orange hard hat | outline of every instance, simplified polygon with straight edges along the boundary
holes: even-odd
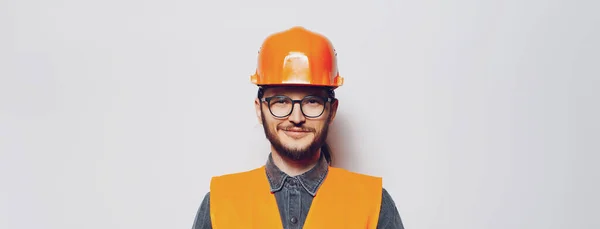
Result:
[[[330,41],[324,36],[299,26],[269,35],[263,42],[259,52],[256,72],[251,77],[251,82],[259,86],[268,85],[276,85],[321,86],[335,88],[343,84],[343,79],[338,73],[336,53]]]

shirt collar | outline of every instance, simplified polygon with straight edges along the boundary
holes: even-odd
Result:
[[[308,171],[295,177],[301,184],[306,191],[314,197],[317,191],[325,177],[328,171],[328,164],[322,154],[317,164],[312,168]],[[286,180],[290,176],[285,173],[278,168],[274,163],[272,158],[272,154],[269,154],[268,160],[265,166],[266,170],[267,177],[269,181],[270,185],[270,191],[273,193],[281,190]]]

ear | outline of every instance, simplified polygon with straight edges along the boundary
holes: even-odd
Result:
[[[339,100],[336,99],[332,101],[331,104],[330,108],[331,108],[330,112],[330,116],[329,118],[330,124],[333,123],[334,119],[335,119],[339,103]]]
[[[257,98],[255,98],[255,103],[254,101],[255,107],[255,109],[256,115],[258,119],[259,124],[263,125],[262,120],[261,103],[261,101]]]

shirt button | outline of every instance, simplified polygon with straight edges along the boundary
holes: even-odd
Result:
[[[290,220],[292,224],[296,224],[297,222],[297,218],[296,217],[292,217]]]

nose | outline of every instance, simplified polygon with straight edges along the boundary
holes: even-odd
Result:
[[[293,110],[289,117],[288,116],[288,120],[296,125],[298,125],[304,123],[306,119],[301,110],[300,104],[298,103],[293,105]]]

